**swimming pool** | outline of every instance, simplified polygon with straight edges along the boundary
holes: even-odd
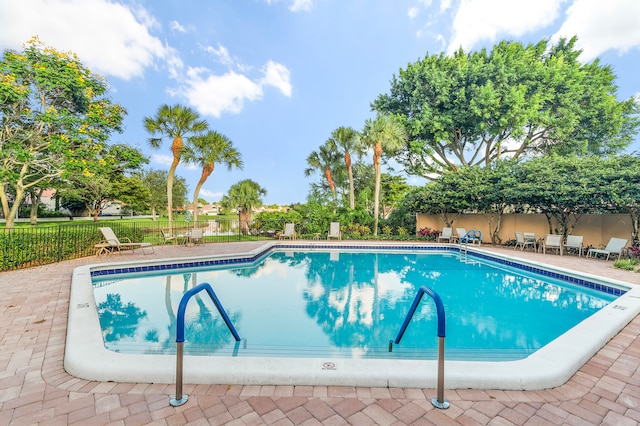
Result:
[[[185,321],[185,354],[213,356],[251,356],[436,359],[437,350],[435,305],[427,298],[422,302],[401,342],[390,353],[388,342],[396,336],[420,287],[425,284],[442,297],[446,313],[447,358],[453,360],[512,360],[525,358],[603,307],[619,296],[487,260],[450,251],[418,251],[282,250],[275,249],[253,263],[193,268],[167,272],[149,271],[114,275],[98,275],[93,279],[95,297],[106,348],[120,353],[175,354],[176,313],[179,302],[187,290],[203,283],[211,285],[242,338],[241,344],[237,345],[210,299],[204,293],[189,304]]]
[[[578,277],[555,270],[549,270],[535,264],[516,264],[505,258],[474,249],[469,251],[469,271],[481,270],[487,262],[496,263],[505,270],[516,267],[524,271],[531,268],[537,272],[543,271],[554,280],[561,276],[582,285],[598,286],[613,292],[626,293],[607,306],[534,353],[530,353],[531,347],[517,355],[527,357],[516,361],[497,362],[456,361],[455,344],[447,342],[446,387],[459,387],[519,389],[543,388],[564,383],[587,359],[639,311],[634,286],[612,282],[605,283],[592,277]],[[285,359],[277,353],[267,357],[249,351],[245,356],[185,357],[185,382],[190,383],[292,384],[431,387],[435,384],[435,361],[411,359],[397,360],[363,358],[361,350],[356,358],[345,358],[339,354],[325,351],[306,358]],[[179,267],[200,268],[202,263],[225,264],[257,260],[275,248],[290,249],[304,247],[313,250],[323,249],[322,245],[303,243],[274,243],[241,256],[183,260],[178,263],[137,265],[125,265],[121,268],[95,266],[77,270],[74,276],[65,367],[74,375],[94,380],[105,380],[172,383],[175,366],[175,356],[148,354],[143,355],[116,353],[105,350],[97,321],[96,301],[86,298],[84,303],[73,303],[77,282],[88,280],[89,291],[92,293],[90,275],[129,272],[136,273],[138,268],[171,270]],[[386,244],[382,248],[400,252],[414,260],[422,257],[419,253],[427,250],[458,254],[455,246],[396,245]],[[87,329],[75,336],[83,335],[81,343],[72,333],[72,324]],[[387,315],[392,311],[388,309],[366,317],[380,322],[380,314]],[[329,247],[333,251],[339,247],[354,250],[345,243]],[[370,251],[374,245],[368,244],[354,248]],[[548,292],[547,298],[560,298],[557,291]],[[427,331],[433,341],[435,337],[435,326]],[[411,324],[408,331],[424,329]],[[529,322],[543,324],[537,316]],[[500,354],[499,358],[510,354],[508,350]],[[430,306],[431,302],[425,299],[423,305]],[[382,341],[395,337],[384,335]],[[86,320],[71,319],[79,315]],[[119,284],[110,282],[105,288]],[[409,298],[413,298],[413,292],[408,290]],[[225,297],[221,293],[220,297],[225,305]],[[398,279],[391,277],[392,282],[398,283]],[[187,337],[185,349],[190,347]],[[317,290],[310,289],[308,296]],[[87,355],[90,346],[93,354]],[[454,339],[449,333],[447,339]]]

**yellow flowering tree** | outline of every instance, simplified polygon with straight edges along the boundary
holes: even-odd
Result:
[[[32,189],[45,187],[56,178],[65,179],[78,174],[91,175],[101,167],[97,162],[95,153],[103,150],[111,132],[121,131],[121,124],[126,112],[122,106],[113,103],[105,96],[108,90],[106,80],[85,68],[74,53],[60,52],[46,46],[36,37],[26,44],[22,52],[5,50],[0,61],[0,199],[7,229],[13,228],[16,213],[27,192]]]
[[[141,180],[127,176],[140,168],[142,164],[148,163],[148,159],[137,149],[124,145],[110,145],[94,153],[92,161],[80,160],[80,166],[65,180],[66,184],[60,189],[59,193],[63,199],[84,203],[86,211],[93,217],[94,222],[97,222],[102,211],[112,202],[117,201],[133,206],[139,206],[149,201],[150,195],[148,188],[144,187]]]

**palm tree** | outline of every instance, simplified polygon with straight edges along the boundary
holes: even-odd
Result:
[[[199,193],[203,185],[214,170],[216,162],[226,165],[229,171],[234,167],[241,169],[243,168],[243,162],[241,158],[241,154],[233,146],[233,142],[224,135],[214,131],[210,131],[203,135],[191,138],[189,146],[184,150],[184,161],[187,163],[194,163],[202,167],[201,177],[196,186],[193,197],[194,213],[194,227],[197,226],[197,206]]]
[[[407,136],[405,128],[390,115],[380,114],[373,120],[370,119],[366,120],[362,138],[365,145],[373,149],[373,162],[375,174],[374,201],[374,235],[378,236],[379,204],[381,181],[381,159],[384,152],[388,155],[392,155],[400,149],[407,141]]]
[[[319,151],[313,151],[307,158],[307,164],[309,165],[304,172],[307,177],[309,176],[317,170],[319,170],[323,173],[334,199],[334,206],[337,205],[337,199],[336,188],[332,173],[332,169],[338,159],[338,154],[336,150],[335,145],[330,139],[324,145],[320,146]]]
[[[350,127],[345,127],[341,126],[333,131],[330,139],[337,149],[341,150],[343,152],[345,165],[347,170],[349,183],[349,192],[350,196],[349,201],[350,209],[355,210],[355,197],[353,173],[351,158],[351,153],[356,153],[359,157],[362,153],[362,146],[360,142],[360,135],[357,131]]]
[[[266,190],[250,179],[246,179],[235,184],[229,189],[229,193],[222,198],[221,205],[228,209],[239,208],[239,226],[242,232],[246,234],[248,232],[248,228],[251,218],[251,212],[253,208],[262,205],[261,197],[266,195]]]
[[[208,126],[205,120],[200,119],[199,114],[191,108],[180,105],[170,106],[165,104],[159,107],[158,111],[154,117],[144,117],[144,123],[145,129],[152,135],[149,139],[149,144],[154,148],[158,148],[162,145],[163,137],[167,137],[172,138],[171,150],[173,154],[173,160],[169,170],[167,181],[167,203],[170,232],[173,232],[173,216],[172,214],[173,202],[172,190],[175,171],[181,159],[181,155],[184,149],[184,138],[204,132]]]

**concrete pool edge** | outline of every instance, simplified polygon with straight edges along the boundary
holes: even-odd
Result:
[[[627,293],[549,344],[523,360],[502,362],[445,361],[445,387],[452,389],[466,388],[481,389],[536,390],[558,386],[566,382],[576,371],[640,312],[640,286],[584,274],[579,274],[592,280],[630,289]],[[310,358],[192,357],[186,355],[184,365],[184,381],[191,384],[216,383],[251,385],[314,385],[436,388],[436,361]],[[106,265],[95,264],[76,268],[73,274],[64,365],[67,372],[77,377],[89,380],[144,383],[175,383],[175,356],[159,355],[135,355],[115,353],[105,349],[102,340],[90,274],[91,270]],[[284,244],[272,242],[246,253],[208,257],[231,258],[259,255],[279,245],[292,246],[291,241]],[[577,273],[543,264],[518,260],[524,264],[530,264],[561,271],[573,276]],[[368,243],[367,245],[383,247],[401,245],[405,247],[413,244]],[[483,254],[498,258],[505,257],[488,251],[478,250]],[[142,262],[122,262],[117,265],[138,264]],[[166,259],[144,263],[167,263]],[[299,245],[312,245],[307,240]],[[450,245],[436,245],[451,249]]]

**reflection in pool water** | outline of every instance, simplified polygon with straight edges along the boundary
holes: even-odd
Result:
[[[568,284],[558,280],[454,253],[300,251],[276,251],[257,263],[209,270],[199,269],[183,270],[173,275],[143,275],[108,281],[94,280],[94,290],[106,347],[115,351],[134,353],[175,353],[175,315],[182,293],[204,281],[211,284],[243,340],[237,346],[209,298],[204,295],[193,297],[187,310],[185,336],[185,353],[196,355],[277,356],[308,357],[329,356],[418,359],[435,359],[437,348],[435,307],[430,299],[424,298],[400,344],[389,354],[388,344],[396,335],[419,287],[425,285],[435,290],[443,299],[447,324],[447,359],[504,360],[524,358],[615,299],[615,296]]]

